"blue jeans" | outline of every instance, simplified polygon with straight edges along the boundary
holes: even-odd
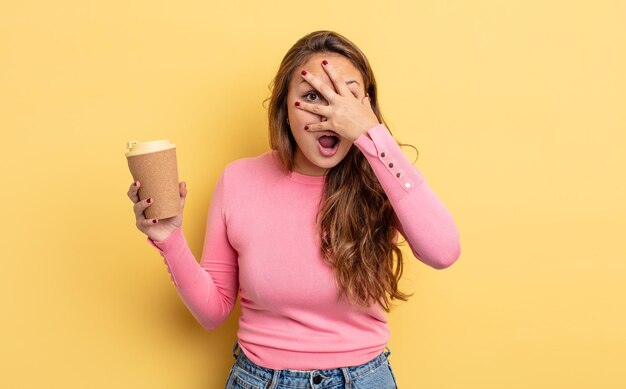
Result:
[[[238,341],[235,341],[232,354],[236,361],[231,368],[225,389],[356,389],[397,389],[396,381],[388,359],[391,352],[389,348],[370,361],[360,365],[323,370],[275,370],[259,366],[251,362],[239,346]],[[235,353],[239,348],[239,354]]]

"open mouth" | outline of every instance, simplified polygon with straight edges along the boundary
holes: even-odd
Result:
[[[320,153],[325,156],[328,157],[335,155],[338,150],[338,146],[340,142],[339,136],[334,133],[329,131],[329,132],[324,134],[317,138],[317,142],[319,146]]]
[[[332,149],[339,141],[338,137],[333,135],[324,135],[317,139],[323,148]]]

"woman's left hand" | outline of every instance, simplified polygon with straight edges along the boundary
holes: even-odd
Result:
[[[353,142],[363,134],[367,135],[367,130],[381,123],[371,108],[370,99],[367,94],[360,100],[355,96],[346,84],[345,81],[327,61],[323,61],[322,66],[334,85],[338,93],[311,73],[302,71],[301,76],[326,99],[329,105],[313,104],[301,101],[296,101],[296,107],[326,118],[326,121],[307,124],[307,131],[333,131],[340,136]]]

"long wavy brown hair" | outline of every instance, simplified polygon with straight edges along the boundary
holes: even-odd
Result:
[[[375,301],[388,313],[391,309],[391,300],[397,299],[407,301],[412,294],[405,294],[398,290],[398,283],[403,272],[403,256],[396,239],[395,214],[387,196],[364,155],[356,146],[352,146],[343,160],[328,171],[317,217],[317,230],[320,236],[321,248],[325,261],[333,267],[340,292],[339,297],[345,296],[350,303],[368,307]],[[271,84],[268,111],[270,148],[276,151],[283,166],[289,171],[293,170],[295,153],[298,147],[287,122],[287,109],[286,100],[290,78],[294,70],[306,62],[312,54],[329,52],[338,53],[348,58],[362,74],[365,90],[370,96],[372,108],[380,123],[386,124],[379,109],[376,81],[368,60],[357,46],[340,34],[332,31],[321,30],[310,33],[298,40],[288,51],[281,62],[277,73]]]

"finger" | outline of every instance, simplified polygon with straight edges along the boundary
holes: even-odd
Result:
[[[159,220],[155,218],[151,219],[146,219],[146,218],[143,212],[140,213],[140,214],[136,216],[136,225],[140,230],[145,227],[148,227],[152,225],[157,224]]]
[[[333,101],[337,95],[334,90],[331,89],[328,85],[323,82],[313,74],[304,70],[302,70],[300,74],[308,83],[320,93],[321,93],[324,98],[329,102]]]
[[[370,100],[369,95],[367,95],[361,100],[362,104],[367,106],[371,108],[371,98]]]
[[[135,181],[130,187],[127,193],[127,195],[134,204],[138,201],[139,201],[139,197],[137,193],[140,186],[140,185],[139,181]]]
[[[329,121],[323,121],[325,122],[320,122],[308,124],[305,126],[305,130],[308,131],[314,132],[321,131],[327,131],[332,130],[331,126]]]
[[[334,87],[338,91],[340,95],[344,96],[353,95],[351,91],[345,82],[343,78],[336,70],[327,60],[322,60],[322,67],[326,72],[333,83]]]
[[[327,105],[315,104],[308,103],[306,102],[296,101],[295,106],[300,109],[325,117],[332,115],[332,110],[331,106]]]
[[[142,212],[154,202],[151,198],[148,198],[137,202],[133,207],[134,212],[136,216],[137,217],[138,217],[144,213]]]
[[[158,223],[158,219],[146,219],[143,215],[139,218],[138,218],[136,223],[137,227],[145,227],[149,227],[153,225]]]

